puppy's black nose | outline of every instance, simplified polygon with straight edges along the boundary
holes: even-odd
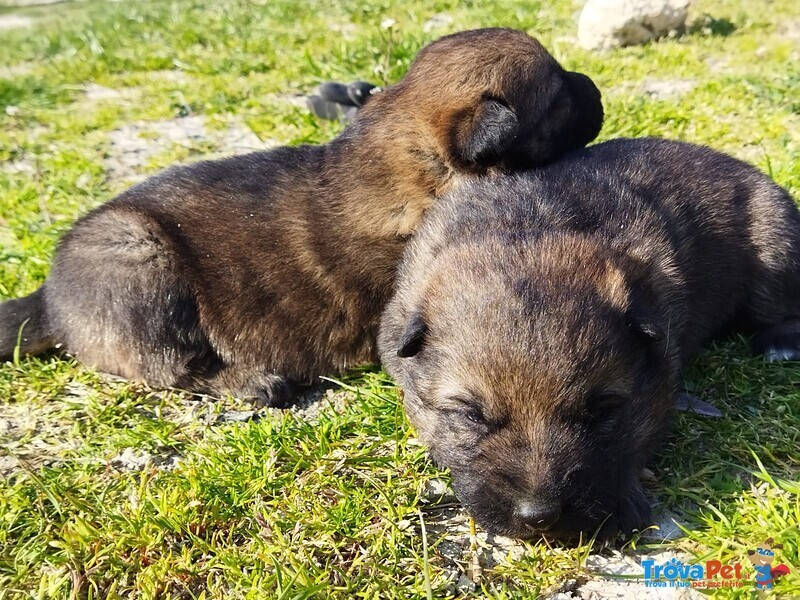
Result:
[[[557,503],[543,500],[525,500],[518,502],[515,511],[515,516],[528,527],[535,530],[546,530],[558,521],[561,514],[561,508]]]

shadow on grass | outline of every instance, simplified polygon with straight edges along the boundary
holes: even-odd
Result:
[[[697,35],[719,37],[729,37],[737,28],[733,22],[725,18],[717,19],[708,14],[705,14],[689,24],[686,30],[686,35]]]

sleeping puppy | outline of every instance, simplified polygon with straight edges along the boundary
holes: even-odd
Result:
[[[587,76],[564,70],[533,37],[509,29],[483,29],[446,36],[423,49],[402,81],[371,98],[341,135],[327,145],[288,147],[170,169],[129,190],[80,219],[60,243],[49,278],[33,295],[0,304],[0,359],[11,357],[19,339],[23,355],[58,347],[95,368],[155,386],[255,398],[266,404],[281,405],[291,398],[296,386],[354,365],[375,361],[378,318],[389,296],[404,245],[434,201],[460,179],[544,163],[595,138],[602,124],[600,93]]]
[[[450,468],[456,493],[478,522],[493,532],[524,537],[540,533],[567,538],[597,531],[601,537],[649,525],[649,507],[638,479],[643,465],[664,434],[679,386],[679,370],[712,337],[739,330],[755,333],[754,348],[770,360],[800,360],[800,213],[789,195],[753,167],[707,148],[661,140],[615,140],[578,151],[543,169],[465,185],[439,200],[408,247],[398,276],[397,291],[384,313],[379,341],[384,365],[404,391],[406,412],[437,463]]]

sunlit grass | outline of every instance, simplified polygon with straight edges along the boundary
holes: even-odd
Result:
[[[566,66],[587,72],[604,91],[607,119],[601,138],[654,135],[705,143],[754,163],[800,198],[800,17],[794,0],[700,0],[694,4],[690,33],[674,40],[602,54],[585,53],[574,45],[577,3],[506,0],[490,3],[382,0],[327,2],[174,0],[165,2],[77,2],[18,10],[36,20],[32,29],[0,31],[0,299],[29,293],[44,281],[57,240],[76,218],[125,185],[106,176],[110,132],[126,123],[204,115],[211,130],[233,116],[262,138],[280,144],[319,143],[334,137],[341,125],[320,122],[286,99],[330,78],[388,83],[401,77],[418,49],[442,33],[494,24],[523,28],[538,36]],[[430,505],[423,491],[430,480],[441,476],[413,440],[391,381],[369,369],[347,378],[346,402],[325,407],[313,423],[277,410],[246,423],[223,423],[216,418],[227,410],[247,410],[231,399],[215,403],[106,379],[71,361],[45,357],[0,365],[0,439],[7,435],[3,418],[24,413],[28,429],[3,445],[0,458],[19,462],[14,474],[0,483],[0,597],[172,598],[440,597],[454,592],[453,574],[469,572],[468,550],[448,567],[435,529],[428,528],[426,560],[419,522],[435,521],[443,507]],[[714,421],[678,414],[669,440],[651,466],[658,480],[647,488],[657,506],[679,515],[689,535],[667,546],[703,557],[746,562],[746,550],[771,535],[786,546],[779,556],[793,571],[777,588],[785,597],[800,596],[800,492],[800,366],[767,364],[749,355],[743,341],[732,341],[707,351],[685,375],[695,392],[720,407],[726,416]],[[584,563],[590,547],[533,542],[483,572],[475,591],[501,598],[527,598],[586,575]],[[143,170],[153,172],[178,160],[193,160],[210,149],[202,141],[154,155]],[[692,82],[682,93],[652,97],[641,91],[646,80]],[[120,98],[88,102],[82,87],[90,82],[123,92]],[[125,451],[156,457],[137,470],[119,466]],[[617,545],[630,555],[653,548],[643,539]],[[437,12],[451,15],[452,21],[439,29],[424,25]],[[752,586],[722,594],[749,596]]]

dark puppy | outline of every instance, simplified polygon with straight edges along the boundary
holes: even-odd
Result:
[[[754,168],[708,148],[657,140],[617,140],[579,151],[544,169],[463,186],[439,201],[409,245],[399,275],[396,294],[384,314],[379,343],[384,364],[404,390],[407,413],[437,463],[450,467],[458,496],[482,525],[493,531],[522,537],[542,531],[562,538],[599,530],[603,536],[649,524],[649,507],[638,480],[642,466],[663,435],[679,384],[679,370],[707,339],[734,329],[756,332],[755,347],[770,359],[800,359],[800,214],[789,195]]]
[[[601,127],[602,111],[599,92],[587,77],[563,70],[538,42],[521,31],[487,29],[446,36],[422,50],[403,81],[372,98],[340,136],[327,145],[290,147],[171,169],[133,188],[82,218],[61,241],[48,282],[31,296],[0,305],[0,358],[10,357],[22,329],[21,352],[33,353],[57,346],[101,370],[160,386],[255,397],[275,405],[285,401],[294,384],[376,359],[375,339],[379,316],[391,292],[395,270],[406,241],[432,203],[460,177],[542,163],[593,140]]]

